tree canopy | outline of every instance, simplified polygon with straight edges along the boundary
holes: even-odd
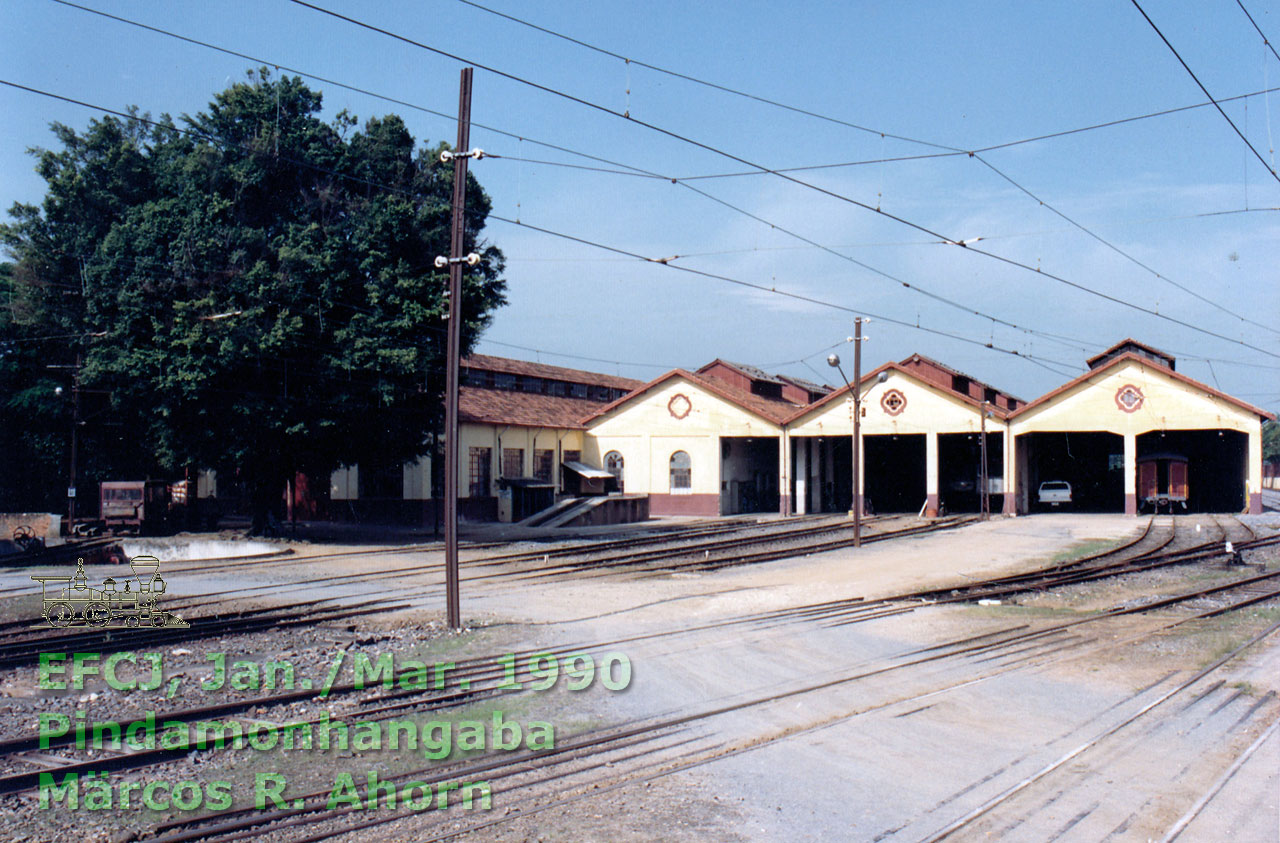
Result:
[[[422,454],[442,415],[447,272],[435,269],[434,258],[448,253],[453,167],[438,161],[443,146],[417,145],[400,117],[392,115],[359,122],[345,111],[328,123],[320,118],[322,96],[295,77],[273,78],[264,68],[216,95],[207,110],[193,115],[94,119],[83,132],[54,123],[58,149],[32,149],[48,188],[41,206],[15,204],[0,236],[13,261],[0,278],[9,291],[8,307],[0,318],[0,386],[6,387],[0,422],[11,454],[26,461],[36,477],[0,481],[0,496],[33,495],[33,485],[56,501],[65,482],[68,401],[54,397],[54,384],[69,385],[70,371],[47,368],[80,361],[85,475],[169,476],[191,465],[234,472],[254,486],[278,490],[295,469],[321,476],[341,464],[398,462]],[[469,175],[466,251],[478,251],[483,260],[464,274],[464,353],[505,300],[501,252],[479,240],[491,202]]]

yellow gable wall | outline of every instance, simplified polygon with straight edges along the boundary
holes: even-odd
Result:
[[[720,494],[720,437],[745,436],[779,436],[780,428],[682,377],[675,377],[591,423],[584,444],[584,457],[591,465],[603,467],[605,454],[615,450],[623,455],[625,492],[664,494],[670,493],[670,458],[678,449],[689,453],[692,465],[692,494]],[[689,399],[690,410],[682,420],[674,417],[669,406],[678,394]]]
[[[864,384],[862,403],[865,413],[862,420],[861,431],[863,435],[976,432],[982,428],[978,407],[967,403],[957,397],[900,372],[890,370],[884,383]],[[851,410],[846,396],[792,422],[788,429],[791,436],[849,436],[852,431]],[[897,416],[891,415],[881,406],[881,400],[888,391],[896,389],[906,398],[906,406]],[[989,418],[986,425],[988,432],[1002,432],[1006,427],[999,418]]]
[[[1032,432],[1099,431],[1135,435],[1155,430],[1226,429],[1257,434],[1261,424],[1258,416],[1210,394],[1169,376],[1155,368],[1135,361],[1127,361],[1082,382],[1072,389],[1016,417],[1012,423],[1014,435]],[[1126,413],[1117,405],[1116,394],[1128,384],[1141,390],[1144,399],[1140,409]]]

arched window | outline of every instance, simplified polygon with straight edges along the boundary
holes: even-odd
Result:
[[[690,493],[692,488],[691,475],[691,459],[686,451],[677,451],[670,457],[670,492],[674,494]]]
[[[605,469],[615,477],[617,481],[617,488],[620,493],[624,490],[624,458],[618,451],[610,451],[605,456]]]

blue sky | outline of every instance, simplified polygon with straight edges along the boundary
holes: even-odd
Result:
[[[628,57],[864,127],[858,129],[721,92],[586,49],[454,0],[379,3],[326,0],[317,4],[633,118],[591,109],[478,68],[472,119],[525,140],[474,127],[471,142],[499,155],[472,166],[503,217],[676,264],[908,323],[871,322],[864,358],[870,366],[919,351],[1028,399],[1082,371],[1084,357],[1128,335],[1178,355],[1180,371],[1273,410],[1280,409],[1280,184],[1212,106],[968,155],[883,161],[977,149],[1200,103],[1206,96],[1131,2],[844,3],[486,2],[482,4]],[[627,258],[495,220],[486,235],[508,255],[509,298],[478,350],[649,379],[671,366],[695,367],[719,356],[832,383],[825,350],[852,333],[851,313]],[[44,0],[5,2],[0,79],[115,108],[135,104],[152,114],[195,112],[254,63]],[[84,0],[84,5],[448,114],[456,112],[459,63],[283,0],[211,4]],[[1214,97],[1223,99],[1280,86],[1280,66],[1235,0],[1145,1],[1141,5]],[[51,143],[51,120],[83,128],[95,112],[0,85],[0,202],[38,202],[44,190],[26,148]],[[454,122],[313,80],[331,115],[344,107],[361,118],[400,112],[421,142],[455,138]],[[1280,126],[1280,91],[1222,104],[1268,165]],[[645,127],[639,120],[771,169],[851,164],[790,173],[806,186],[769,174],[690,179],[751,170],[720,154]],[[538,161],[616,168],[535,144],[538,140],[665,176],[661,179],[568,168]],[[1244,2],[1263,33],[1280,40],[1280,2]],[[1079,284],[1220,335],[1221,339],[1080,291]],[[965,305],[957,309],[904,287],[903,282]],[[973,243],[1004,261],[944,242],[937,236]],[[981,347],[975,341],[1035,356],[1031,361]],[[915,329],[915,325],[965,337],[969,343]],[[1224,313],[1179,286],[1235,312]]]

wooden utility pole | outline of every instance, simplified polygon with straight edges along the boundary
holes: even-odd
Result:
[[[466,189],[471,102],[473,68],[466,67],[461,71],[456,154],[452,156],[454,167],[454,186],[452,208],[451,241],[449,259],[449,300],[447,332],[445,447],[445,488],[444,501],[446,605],[448,627],[452,629],[461,629],[459,583],[457,521],[459,458],[458,431],[458,390],[462,313],[462,283]]]

